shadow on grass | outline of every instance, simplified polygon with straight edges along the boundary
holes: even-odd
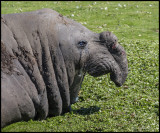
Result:
[[[72,110],[73,113],[83,115],[89,115],[99,111],[100,109],[100,107],[94,106],[90,106],[89,108],[85,108],[81,107],[80,109],[76,110]]]

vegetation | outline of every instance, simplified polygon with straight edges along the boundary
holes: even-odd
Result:
[[[79,101],[71,106],[73,111],[60,116],[48,118],[46,120],[38,121],[31,120],[28,122],[18,122],[1,129],[2,132],[8,132],[12,131],[21,132],[38,132],[67,131],[98,132],[96,131],[108,132],[112,131],[115,132],[159,132],[159,2],[157,1],[113,1],[59,1],[46,1],[33,2],[25,1],[21,2],[15,1],[1,1],[1,10],[2,14],[26,12],[44,8],[50,8],[76,21],[81,23],[89,29],[97,33],[108,30],[113,32],[119,39],[119,43],[124,47],[127,53],[129,72],[126,82],[122,87],[116,87],[110,79],[108,74],[100,77],[95,78],[89,75],[85,76],[79,96]]]

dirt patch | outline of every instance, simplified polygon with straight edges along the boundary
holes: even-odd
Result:
[[[3,72],[11,75],[12,74],[14,70],[13,69],[13,59],[17,58],[16,57],[11,55],[6,51],[6,47],[2,41],[1,42],[1,71]]]
[[[62,14],[57,15],[62,19],[62,21],[65,25],[69,24],[64,18]]]
[[[35,57],[29,52],[31,51],[29,51],[24,47],[18,46],[18,50],[20,51],[17,52],[13,51],[14,54],[17,58],[20,63],[28,74],[31,75],[33,73],[34,69],[33,65],[34,66],[36,62],[36,61]]]

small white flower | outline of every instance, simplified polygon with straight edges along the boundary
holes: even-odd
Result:
[[[95,3],[91,3],[94,5],[96,5],[96,2],[93,2]]]
[[[109,8],[105,7],[104,9],[107,10]]]
[[[141,36],[141,34],[137,35],[140,36]]]
[[[19,9],[22,13],[22,9],[20,8]]]
[[[83,24],[87,24],[85,21]]]
[[[126,5],[122,5],[125,7],[126,7]]]
[[[151,14],[151,12],[146,12],[149,14]]]
[[[148,5],[151,7],[153,5]]]
[[[77,10],[79,7],[80,6],[76,6]]]
[[[136,5],[137,8],[140,6]]]
[[[120,7],[122,7],[122,5],[120,4],[117,5]]]
[[[74,17],[74,14],[70,15],[73,17]]]
[[[117,10],[118,10],[118,8],[114,8]]]
[[[96,27],[101,29],[103,27],[100,26]]]

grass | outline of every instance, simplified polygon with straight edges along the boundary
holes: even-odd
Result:
[[[124,47],[127,53],[129,72],[126,82],[122,87],[116,87],[113,82],[109,79],[109,75],[105,75],[100,77],[94,78],[87,74],[83,82],[81,90],[79,94],[79,101],[71,106],[73,111],[60,116],[48,118],[46,120],[38,121],[31,120],[28,122],[18,122],[1,129],[2,132],[39,132],[51,132],[66,131],[99,132],[97,131],[106,132],[159,132],[159,1],[139,1],[141,2],[133,1],[107,1],[109,2],[89,1],[82,2],[63,1],[33,2],[3,1],[1,4],[1,10],[2,14],[25,12],[45,8],[51,8],[64,15],[81,23],[94,32],[100,32],[108,30],[113,32],[119,39],[120,44]]]

